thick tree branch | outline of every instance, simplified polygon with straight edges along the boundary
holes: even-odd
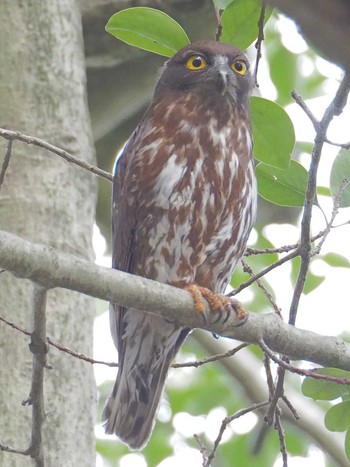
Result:
[[[0,231],[0,267],[14,274],[18,277],[32,280],[48,288],[61,287],[73,290],[105,300],[110,301],[163,317],[184,326],[204,329],[225,337],[235,338],[245,342],[258,344],[262,338],[271,350],[287,356],[294,360],[307,360],[317,364],[350,370],[350,346],[338,338],[322,336],[312,332],[298,329],[285,323],[276,314],[251,314],[245,326],[237,327],[239,321],[233,312],[226,322],[217,322],[217,316],[206,309],[207,320],[194,311],[191,295],[186,291],[140,277],[95,265],[77,257],[59,252],[50,247],[33,244],[9,233]]]

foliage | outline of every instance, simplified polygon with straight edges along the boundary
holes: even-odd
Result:
[[[341,402],[338,403],[330,407],[325,414],[325,426],[331,431],[342,432],[346,430],[345,451],[350,462],[350,447],[349,443],[350,433],[350,385],[346,385],[331,381],[324,380],[322,381],[316,380],[312,378],[306,378],[302,385],[302,391],[304,395],[310,397],[314,400],[325,400],[332,401],[341,397]],[[315,371],[318,374],[335,377],[340,380],[345,379],[350,382],[350,372],[334,368],[323,368]]]
[[[331,172],[330,179],[330,187],[333,198],[337,196],[344,180],[350,181],[350,159],[349,154],[345,149],[341,149],[338,154],[334,161]],[[340,202],[340,207],[350,207],[350,186],[348,185],[345,190],[341,197]]]
[[[110,18],[106,26],[106,31],[128,44],[164,56],[170,57],[180,49],[189,43],[189,39],[181,26],[169,16],[161,11],[152,8],[137,7],[119,11]]]
[[[261,9],[261,2],[258,0],[235,0],[224,9],[221,17],[222,21],[223,31],[221,39],[224,42],[233,44],[240,49],[244,50],[250,46],[257,38],[257,25],[259,20]],[[270,8],[265,15],[265,21],[267,21],[273,11]]]

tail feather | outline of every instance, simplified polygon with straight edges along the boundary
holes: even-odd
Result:
[[[142,313],[142,322],[132,326],[133,332],[132,334],[126,325],[123,337],[123,352],[118,353],[122,359],[113,391],[108,400],[103,415],[106,433],[115,434],[133,449],[141,449],[147,442],[151,434],[154,424],[155,413],[157,409],[169,368],[176,354],[190,330],[177,328],[172,324],[165,321]],[[130,326],[130,316],[126,321]]]

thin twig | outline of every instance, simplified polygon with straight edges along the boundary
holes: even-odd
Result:
[[[172,364],[172,368],[197,367],[202,365],[220,360],[226,358],[230,357],[249,345],[245,343],[243,343],[228,351],[208,357],[202,359],[202,360]],[[118,363],[112,362],[108,362],[94,359],[82,353],[77,352],[58,343],[51,338],[47,336],[47,342],[52,346],[59,350],[68,354],[75,358],[77,358],[92,364],[99,364],[104,365],[110,367],[118,367]],[[4,322],[5,324],[22,333],[30,337],[31,332],[0,316],[0,321]]]
[[[326,137],[325,142],[331,145],[339,147],[343,149],[349,150],[350,148],[350,142],[345,143],[341,143],[333,142],[327,138]]]
[[[257,78],[259,64],[261,57],[261,49],[262,43],[264,39],[264,26],[266,10],[266,0],[262,0],[261,10],[259,19],[257,24],[258,26],[258,36],[257,41],[255,45],[255,47],[257,50],[256,58],[255,67],[253,75],[255,84],[258,88],[259,86]]]
[[[298,420],[301,418],[299,414],[287,397],[285,394],[282,397],[283,402],[284,402],[293,415],[296,420]]]
[[[283,467],[288,467],[288,457],[286,447],[286,443],[284,431],[283,426],[282,428],[280,413],[278,413],[274,427],[277,430],[280,448],[281,456],[282,454]]]
[[[301,96],[297,94],[296,90],[292,90],[291,95],[291,96],[294,100],[301,108],[306,114],[310,120],[313,125],[316,132],[319,130],[320,123],[316,117],[313,114]]]
[[[207,450],[199,435],[197,434],[193,434],[194,437],[199,446],[199,450],[202,455],[202,466],[205,467],[207,460]]]
[[[112,174],[90,164],[89,164],[75,156],[66,151],[51,144],[39,138],[34,137],[23,134],[17,131],[7,130],[0,127],[0,136],[10,141],[17,140],[25,143],[30,145],[34,145],[38,147],[42,148],[52,153],[57,155],[62,158],[68,162],[76,165],[86,170],[111,182],[113,181],[113,176]]]
[[[62,345],[53,340],[49,337],[48,336],[47,341],[48,343],[53,346],[59,350],[68,354],[75,358],[85,361],[91,364],[99,364],[104,365],[110,367],[118,367],[118,364],[114,362],[110,362],[98,360],[92,358],[80,352],[77,352]]]
[[[215,12],[217,21],[217,27],[215,35],[215,41],[220,41],[220,39],[222,32],[222,27],[221,10],[215,8]]]
[[[330,376],[331,375],[325,375],[317,373],[313,370],[304,369],[296,367],[292,365],[284,360],[279,358],[276,354],[275,355],[262,339],[258,342],[264,352],[276,363],[281,367],[289,371],[298,375],[331,382],[346,385],[350,385],[350,379]]]
[[[263,292],[278,315],[281,316],[281,309],[277,304],[272,295],[266,288],[260,279],[257,279],[256,282],[259,287]],[[250,266],[244,260],[240,260],[243,266],[243,271],[247,273],[252,277],[255,278],[256,276]]]
[[[317,178],[317,173],[323,147],[326,138],[326,134],[330,123],[335,116],[340,114],[345,105],[350,88],[350,76],[346,73],[343,78],[334,99],[326,110],[320,122],[317,122],[305,103],[294,91],[292,96],[305,112],[312,122],[315,128],[316,132],[311,158],[311,162],[308,177],[308,181],[301,224],[300,246],[299,250],[301,259],[299,272],[294,291],[289,312],[289,324],[295,325],[298,308],[309,267],[311,256],[311,219],[314,202],[316,196]]]
[[[333,207],[331,216],[330,220],[327,224],[325,231],[324,229],[324,234],[317,246],[314,250],[313,255],[315,255],[319,254],[324,243],[327,237],[328,236],[333,225],[333,223],[339,211],[342,196],[344,193],[349,184],[349,180],[345,179],[344,179],[341,184],[337,193],[334,197],[333,202]]]
[[[64,352],[74,357],[85,361],[92,364],[100,364],[105,365],[111,367],[116,367],[119,365],[114,362],[108,362],[94,359],[82,353],[77,352],[58,343],[51,338],[47,336],[47,342],[52,346],[63,352]],[[0,321],[4,322],[5,324],[22,333],[28,336],[31,336],[31,332],[0,316]]]
[[[198,367],[205,364],[216,361],[233,356],[235,354],[239,351],[248,346],[248,344],[241,344],[236,347],[226,352],[222,353],[209,357],[207,357],[201,360],[197,361],[186,362],[180,363],[175,363],[171,366],[174,368],[193,367]]]
[[[244,282],[238,287],[232,291],[227,295],[232,296],[236,295],[249,286],[268,273],[277,267],[294,258],[298,256],[299,256],[299,249],[296,249],[296,250],[283,257],[277,261],[255,275],[255,276],[248,280]]]
[[[285,371],[282,367],[278,367],[277,381],[271,398],[269,407],[265,415],[264,420],[267,422],[268,426],[274,426],[279,415],[280,411],[278,404],[279,400],[284,394],[284,386],[283,388],[284,382]]]
[[[9,140],[7,146],[3,163],[1,168],[0,177],[0,191],[4,181],[6,172],[9,166],[10,160],[12,154],[13,140]]]
[[[221,441],[223,435],[226,429],[228,424],[242,416],[248,413],[253,411],[258,410],[269,405],[269,401],[264,401],[264,402],[252,404],[250,407],[237,411],[234,415],[226,417],[223,419],[218,435],[210,452],[204,465],[204,467],[210,467],[211,463],[215,456],[216,451]]]
[[[0,451],[6,452],[23,455],[28,455],[28,450],[20,450],[1,443],[0,444]]]
[[[300,244],[299,242],[297,243],[288,245],[280,246],[282,247],[273,248],[257,249],[248,247],[244,255],[246,257],[253,255],[267,254],[286,253],[287,253],[298,248]],[[325,231],[326,230],[321,230],[318,234],[313,236],[311,239],[312,243],[313,242],[320,238],[324,235]]]

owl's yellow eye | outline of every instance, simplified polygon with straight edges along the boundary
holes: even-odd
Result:
[[[186,67],[190,70],[198,70],[202,69],[206,67],[207,63],[204,57],[200,55],[191,55],[186,62]]]
[[[247,67],[246,63],[242,60],[236,60],[231,64],[231,68],[238,73],[242,75],[245,75],[247,72]]]

